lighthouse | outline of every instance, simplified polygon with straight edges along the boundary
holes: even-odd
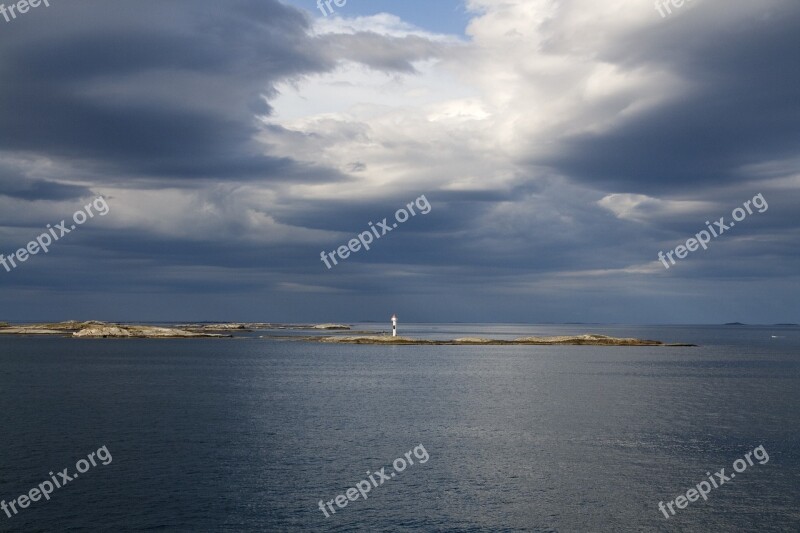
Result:
[[[397,318],[395,314],[393,314],[391,318],[392,324],[392,336],[395,337],[397,336]]]

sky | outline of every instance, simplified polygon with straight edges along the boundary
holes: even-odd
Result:
[[[0,250],[10,268],[0,267],[0,320],[221,321],[326,322],[386,321],[395,312],[402,322],[466,322],[684,324],[799,322],[800,79],[800,4],[794,0],[696,0],[669,11],[639,0],[350,0],[325,16],[311,0],[52,1],[0,22]],[[45,252],[35,239],[51,231],[58,236]],[[84,223],[74,224],[74,213],[96,206]],[[696,242],[715,227],[721,232],[702,247]],[[397,210],[414,208],[416,214],[398,222]]]

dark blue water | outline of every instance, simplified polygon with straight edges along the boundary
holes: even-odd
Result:
[[[113,460],[95,467],[9,518],[0,511],[0,531],[796,531],[800,530],[800,328],[465,325],[401,326],[401,333],[437,338],[477,335],[501,337],[590,332],[699,343],[697,348],[378,346],[326,345],[274,339],[136,340],[86,340],[51,338],[0,338],[0,498],[8,503],[67,467],[74,474],[76,462],[105,445]],[[732,463],[761,444],[770,456],[766,464],[755,463],[737,477],[666,520],[657,503],[672,500],[723,467],[729,475]],[[422,444],[428,456],[387,481],[327,518],[318,507],[319,500],[330,501],[381,468]],[[387,329],[362,324],[358,329]]]

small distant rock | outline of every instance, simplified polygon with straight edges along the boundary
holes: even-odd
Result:
[[[179,329],[195,332],[222,331],[231,331],[248,332],[253,330],[248,325],[241,323],[222,323],[218,324],[193,324],[181,325],[175,326]]]

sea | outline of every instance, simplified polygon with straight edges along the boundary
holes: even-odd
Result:
[[[0,498],[9,511],[0,511],[0,531],[142,531],[187,532],[226,531],[441,532],[800,531],[800,328],[793,326],[665,326],[400,323],[401,335],[434,339],[480,336],[508,339],[521,336],[593,333],[697,344],[693,347],[505,346],[397,346],[322,344],[303,339],[308,332],[264,329],[230,339],[82,339],[43,337],[0,337]],[[382,331],[385,324],[354,324],[353,330]]]

